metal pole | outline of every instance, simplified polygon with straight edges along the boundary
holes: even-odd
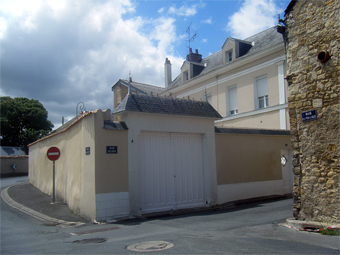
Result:
[[[55,203],[55,161],[53,161],[53,203]]]

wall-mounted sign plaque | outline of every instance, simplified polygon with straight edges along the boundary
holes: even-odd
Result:
[[[85,149],[85,153],[86,155],[90,155],[90,147],[86,147]]]
[[[118,146],[106,146],[106,153],[109,154],[117,154],[118,152]]]
[[[317,115],[316,110],[310,110],[312,111],[303,112],[302,115],[302,121],[306,121],[313,120],[317,119]]]

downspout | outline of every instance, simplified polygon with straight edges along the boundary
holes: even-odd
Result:
[[[217,86],[216,85],[217,89],[217,112],[219,112],[219,94],[218,87],[219,85],[218,80],[218,76],[216,76],[216,80]]]

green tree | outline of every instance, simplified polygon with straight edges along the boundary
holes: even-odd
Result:
[[[54,125],[47,119],[48,113],[41,103],[37,100],[25,98],[20,98],[0,97],[1,123],[0,137],[2,146],[22,146],[27,147],[27,145],[47,135],[52,129]]]

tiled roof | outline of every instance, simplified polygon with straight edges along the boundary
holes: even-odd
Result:
[[[147,94],[155,93],[156,94],[162,92],[164,89],[164,87],[160,87],[142,83],[132,81],[131,83],[130,81],[131,89],[132,89],[137,91],[138,93]],[[116,84],[112,86],[112,91],[116,85],[121,84],[128,86],[129,82],[128,80],[120,79]]]
[[[237,39],[233,38],[235,40],[252,44],[252,46],[248,52],[243,56],[238,58],[231,63],[238,61],[238,59],[243,59],[250,55],[270,47],[278,43],[283,42],[283,38],[281,34],[277,32],[277,26],[275,26],[270,28],[249,37],[242,40]],[[206,57],[202,59],[200,65],[202,64],[206,66],[200,74],[195,77],[200,77],[218,68],[228,65],[223,63],[223,56],[222,50],[217,52]],[[180,74],[169,84],[169,89],[180,85],[181,83]]]
[[[79,115],[77,116],[76,116],[71,119],[56,129],[51,132],[56,133],[57,133],[65,129],[78,119]]]
[[[249,134],[268,135],[290,135],[290,131],[288,130],[272,130],[260,129],[242,128],[225,128],[215,127],[215,133],[234,134]]]
[[[190,116],[203,117],[215,118],[219,119],[223,117],[207,102],[203,101],[196,101],[188,99],[182,99],[170,97],[164,97],[145,95],[140,95],[128,94],[124,99],[118,107],[114,110],[113,114],[115,114],[126,111],[153,113],[163,114],[178,115]]]
[[[0,156],[22,156],[27,154],[25,149],[24,147],[6,146],[0,146]]]
[[[103,127],[104,129],[117,130],[127,130],[128,128],[125,122],[114,121],[110,120],[104,120],[104,127]]]

